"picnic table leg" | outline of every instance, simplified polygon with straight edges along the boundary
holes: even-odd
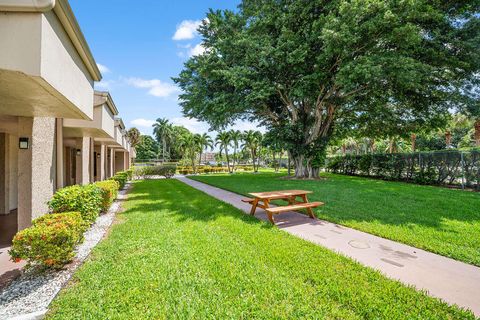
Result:
[[[312,208],[306,208],[308,214],[310,218],[314,219],[316,218],[313,212]],[[301,195],[301,199],[302,198],[304,203],[308,203],[308,199],[306,193],[305,195]]]
[[[266,212],[267,216],[269,221],[273,224],[275,224],[273,217],[273,214],[267,211]],[[269,200],[264,200],[264,209],[267,210],[265,209],[269,208]]]
[[[250,213],[250,215],[254,215],[258,204],[259,199],[255,198],[253,202],[252,203],[252,207]]]

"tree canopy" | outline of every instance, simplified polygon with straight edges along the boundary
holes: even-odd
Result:
[[[316,177],[327,146],[333,137],[345,136],[353,131],[368,136],[390,136],[420,128],[435,128],[444,124],[450,109],[462,103],[472,108],[474,84],[477,80],[480,60],[479,39],[479,1],[449,1],[339,0],[335,1],[315,0],[243,0],[238,11],[210,11],[201,28],[206,53],[191,58],[175,81],[182,89],[181,102],[185,115],[207,122],[215,129],[220,129],[240,119],[256,120],[265,125],[284,142],[295,163],[297,177]]]

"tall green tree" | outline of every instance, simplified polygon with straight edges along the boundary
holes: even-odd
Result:
[[[229,147],[231,143],[231,137],[229,133],[230,132],[222,131],[224,132],[219,132],[216,138],[216,146],[220,146],[220,155],[222,152],[222,150],[225,154],[226,158],[227,166],[229,173],[232,173],[230,165],[229,151]]]
[[[193,172],[196,173],[196,161],[195,161],[201,147],[200,135],[196,134],[189,133],[181,136],[178,141],[179,143],[179,147],[182,151],[184,158],[190,161],[192,168]]]
[[[243,138],[244,143],[242,144],[242,148],[243,148],[249,151],[252,160],[254,172],[258,172],[258,158],[259,150],[261,146],[262,142],[262,136],[261,132],[252,130],[249,130],[244,133]]]
[[[152,125],[153,129],[153,132],[158,142],[161,143],[162,149],[162,156],[164,162],[166,158],[167,147],[167,143],[171,137],[172,135],[172,126],[166,118],[158,118],[154,124]]]
[[[157,141],[150,136],[148,135],[142,135],[139,137],[139,141],[135,148],[136,148],[136,159],[141,160],[151,160],[158,159],[159,151],[159,145]]]
[[[234,173],[236,164],[238,164],[238,153],[239,148],[243,135],[241,131],[239,130],[233,130],[233,129],[229,131],[229,133],[230,137],[233,148],[233,162],[232,173],[233,171]]]
[[[131,146],[134,147],[140,142],[140,138],[141,134],[139,130],[137,128],[133,127],[127,131],[127,136]]]
[[[180,96],[184,114],[207,122],[215,129],[223,128],[239,119],[256,120],[265,125],[283,140],[294,162],[298,178],[317,177],[325,156],[326,148],[332,138],[354,131],[362,131],[385,137],[397,135],[412,123],[424,127],[440,127],[445,123],[448,110],[466,96],[470,88],[465,84],[478,72],[480,63],[478,1],[426,1],[371,0],[367,1],[337,0],[243,0],[238,11],[211,11],[201,28],[205,53],[191,58],[175,81],[185,93]]]

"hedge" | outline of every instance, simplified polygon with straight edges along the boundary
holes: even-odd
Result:
[[[103,212],[107,212],[113,202],[117,197],[119,188],[119,184],[117,181],[113,180],[104,180],[106,181],[101,181],[93,183],[97,186],[97,187],[101,189],[102,195],[102,202],[101,211]]]
[[[331,172],[349,175],[356,175],[380,178],[387,180],[394,180],[433,185],[457,185],[480,190],[480,151],[471,151],[467,152],[455,150],[450,151],[392,154],[379,154],[353,155],[341,156],[328,159],[326,169]]]
[[[129,174],[126,172],[124,171],[116,173],[112,178],[111,176],[110,180],[112,180],[117,181],[119,185],[119,189],[123,189],[128,179]]]
[[[103,198],[102,191],[100,188],[93,184],[82,186],[76,185],[63,188],[57,191],[48,203],[50,208],[53,213],[57,213],[77,211],[81,213],[83,219],[87,222],[91,224],[95,221],[102,209]]]
[[[34,220],[32,226],[17,233],[14,238],[12,243],[12,247],[9,251],[12,260],[18,262],[21,260],[27,260],[27,267],[35,266],[39,266],[43,268],[50,268],[57,269],[61,268],[72,260],[75,255],[74,251],[76,246],[83,241],[83,233],[86,229],[86,225],[80,213],[76,212],[53,214],[48,214],[38,219]]]
[[[150,176],[162,176],[168,179],[173,177],[175,174],[177,166],[173,165],[155,165],[153,166],[143,166],[135,167],[134,172],[134,176],[138,179],[143,179]]]

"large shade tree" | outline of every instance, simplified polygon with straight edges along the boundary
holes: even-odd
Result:
[[[185,114],[207,122],[215,129],[220,129],[240,119],[256,120],[265,125],[283,141],[296,166],[296,177],[317,177],[329,141],[335,136],[346,135],[353,130],[371,131],[386,136],[395,136],[407,126],[438,127],[442,125],[449,110],[468,94],[466,84],[479,69],[478,28],[479,1],[461,1],[335,0],[243,0],[238,12],[224,11],[211,11],[200,29],[206,53],[191,58],[175,81],[182,88],[181,103]]]
[[[136,150],[136,158],[138,161],[145,160],[151,160],[158,159],[159,147],[159,145],[157,141],[150,136],[148,135],[141,135],[139,138],[138,144],[135,146]]]

